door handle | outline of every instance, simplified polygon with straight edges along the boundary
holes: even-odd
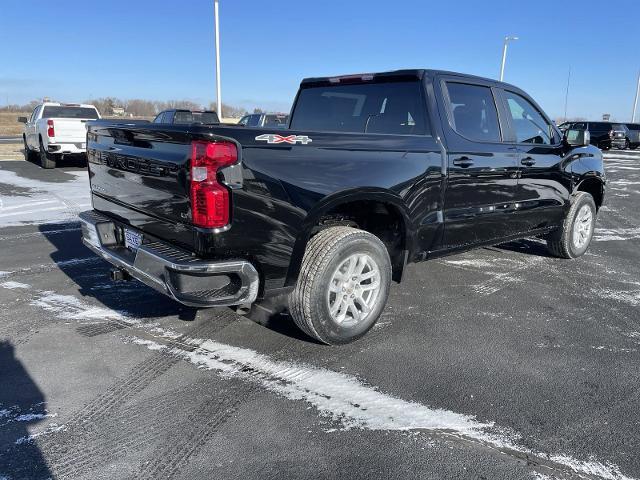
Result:
[[[521,160],[521,164],[525,166],[532,166],[536,164],[536,161],[531,157],[526,157]]]
[[[453,164],[462,168],[466,168],[474,164],[474,162],[471,158],[464,156],[457,159],[453,160]]]

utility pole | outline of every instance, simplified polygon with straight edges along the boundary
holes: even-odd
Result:
[[[571,73],[571,67],[570,65],[569,69],[567,81],[565,96],[564,114],[564,118],[563,121],[567,122],[567,111],[568,99],[570,83]]]
[[[222,121],[223,115],[222,109],[221,88],[220,56],[219,20],[219,0],[214,0],[214,17],[215,35],[216,77],[216,92],[217,112],[218,116]]]
[[[634,102],[632,118],[632,123],[635,123],[636,112],[640,90],[640,72],[638,76],[638,81],[636,91]]]
[[[508,45],[510,41],[514,41],[518,40],[518,37],[512,36],[506,36],[504,39],[503,50],[501,67],[500,72],[500,78],[499,76],[500,81],[503,81],[504,76],[504,72],[506,60]]]

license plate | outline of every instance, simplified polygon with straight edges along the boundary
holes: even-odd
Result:
[[[141,244],[143,239],[143,235],[134,231],[129,230],[125,228],[124,230],[125,242],[125,246],[132,251],[136,251]]]

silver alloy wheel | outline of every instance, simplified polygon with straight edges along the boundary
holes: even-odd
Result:
[[[381,279],[380,270],[376,262],[368,254],[352,254],[333,273],[329,286],[327,297],[330,315],[337,323],[343,326],[352,326],[364,321],[374,308],[378,299],[381,286]]]
[[[582,249],[589,240],[593,224],[593,214],[591,208],[587,205],[583,205],[577,213],[573,228],[573,243],[576,248]]]

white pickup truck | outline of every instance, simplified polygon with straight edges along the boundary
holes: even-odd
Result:
[[[45,102],[36,107],[29,118],[21,117],[17,120],[25,124],[23,135],[25,160],[36,160],[39,156],[39,161],[42,167],[47,169],[55,167],[58,159],[66,155],[86,155],[86,121],[99,119],[100,115],[95,106],[82,104],[64,104],[53,102]]]

